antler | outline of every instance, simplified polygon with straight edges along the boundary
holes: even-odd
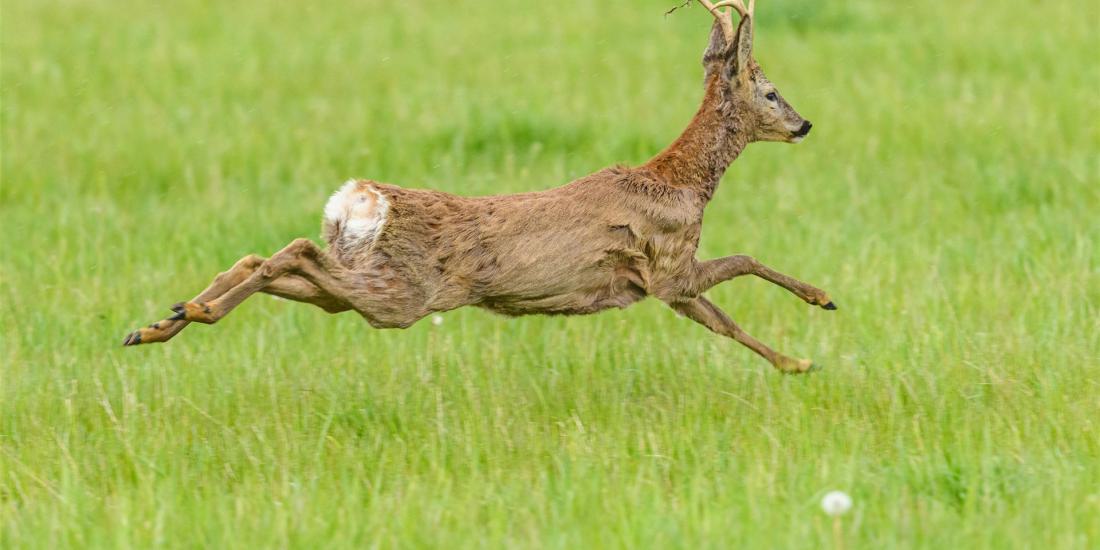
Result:
[[[748,5],[747,9],[742,0],[723,0],[714,5],[707,0],[699,0],[700,3],[714,16],[721,26],[727,43],[732,45],[734,37],[734,27],[731,15],[733,11],[722,11],[721,8],[728,7],[738,12],[742,18],[750,18],[751,25],[755,6],[755,0],[748,0]]]

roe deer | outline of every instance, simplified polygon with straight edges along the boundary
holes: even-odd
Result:
[[[717,284],[748,273],[784,287],[809,304],[836,309],[824,291],[776,271],[743,254],[701,262],[696,257],[704,209],[728,166],[751,141],[799,142],[812,128],[778,93],[752,56],[754,0],[699,1],[715,18],[704,57],[705,92],[700,109],[678,139],[642,166],[608,168],[549,191],[511,195],[468,198],[435,191],[408,189],[369,180],[349,180],[329,200],[324,209],[323,236],[329,246],[323,250],[308,239],[297,239],[268,259],[253,255],[245,256],[191,301],[172,306],[175,315],[127,335],[124,346],[167,341],[192,322],[214,323],[258,291],[315,305],[331,313],[354,310],[376,328],[406,328],[429,314],[471,305],[512,316],[528,314],[587,314],[613,307],[624,308],[648,296],[655,296],[686,317],[753,350],[783,372],[806,372],[814,366],[809,360],[795,359],[777,352],[747,334],[701,294]],[[741,16],[735,29],[732,15],[735,10]]]

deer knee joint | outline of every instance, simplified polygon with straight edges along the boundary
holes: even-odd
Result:
[[[747,255],[736,255],[732,257],[733,262],[741,266],[748,270],[754,270],[758,268],[760,264],[754,257]]]
[[[239,263],[242,267],[250,270],[254,270],[263,264],[265,260],[264,258],[258,255],[254,254],[249,254],[243,258]]]
[[[275,278],[291,271],[298,269],[301,264],[301,257],[311,256],[316,249],[315,245],[310,240],[303,238],[297,238],[269,259],[263,262],[259,269],[260,275],[266,279]]]
[[[291,269],[293,265],[297,260],[296,256],[292,256],[276,255],[262,264],[258,270],[259,275],[265,280],[269,280],[277,278],[281,276]]]
[[[303,238],[297,238],[288,245],[284,251],[297,257],[311,255],[315,249],[315,245],[309,239]]]

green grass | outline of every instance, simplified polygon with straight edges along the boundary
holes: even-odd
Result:
[[[3,11],[0,362],[0,547],[259,547],[384,546],[821,548],[837,542],[818,502],[826,490],[845,489],[856,502],[841,531],[845,548],[1095,548],[1100,542],[1100,86],[1097,2],[956,2],[950,3],[760,1],[757,57],[785,95],[816,127],[802,145],[756,144],[735,163],[708,209],[700,255],[705,258],[743,252],[828,290],[841,309],[817,311],[764,281],[738,279],[709,294],[751,333],[791,355],[812,357],[827,368],[809,377],[785,377],[732,341],[718,338],[653,301],[595,317],[506,319],[464,309],[404,331],[374,331],[360,320],[260,295],[215,327],[193,326],[167,345],[122,349],[121,337],[202,289],[212,276],[246,253],[269,254],[297,236],[317,236],[323,201],[344,179],[359,176],[470,195],[547,189],[615,162],[640,163],[674,138],[697,108],[708,19],[697,6],[662,17],[674,0],[538,2],[200,2],[7,0]]]

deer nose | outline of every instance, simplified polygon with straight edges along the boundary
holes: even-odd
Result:
[[[808,134],[812,127],[812,123],[808,120],[804,120],[803,124],[795,134],[798,138],[804,136]]]

